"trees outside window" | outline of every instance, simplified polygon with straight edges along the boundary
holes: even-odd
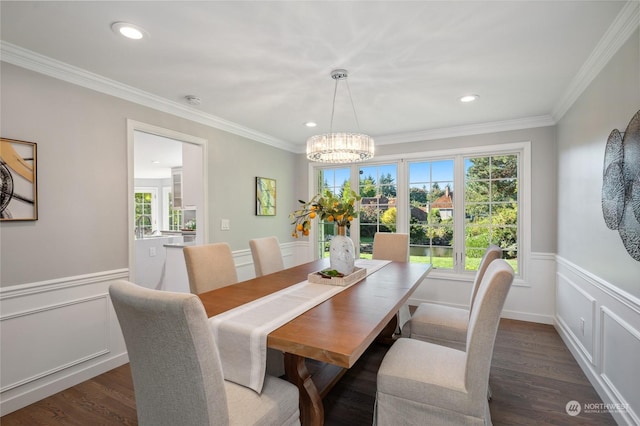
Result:
[[[134,195],[135,199],[134,206],[134,220],[137,236],[151,235],[155,230],[155,225],[157,222],[157,188],[135,188]]]
[[[465,158],[465,195],[464,200],[465,228],[465,270],[476,270],[484,249],[490,244],[495,244],[503,248],[503,257],[509,261],[517,273],[519,248],[518,239],[519,190],[518,155],[514,154]]]
[[[397,211],[396,207],[397,195],[397,164],[379,164],[381,165],[361,166],[358,171],[359,177],[359,193],[362,197],[360,203],[359,226],[359,250],[361,257],[371,257],[372,251],[373,239],[376,232],[396,232],[397,226]]]
[[[320,193],[328,190],[340,198],[345,194],[349,194],[351,189],[350,176],[350,167],[344,168],[333,168],[319,169],[317,177],[317,192]],[[331,240],[337,231],[333,222],[329,222],[318,220],[317,245],[320,257],[329,257],[329,245]],[[349,229],[346,233],[350,234]]]
[[[454,159],[449,159],[434,161],[415,161],[409,163],[409,199],[408,206],[411,253],[413,261],[421,261],[430,263],[435,267],[442,269],[452,269],[454,265],[454,176]]]

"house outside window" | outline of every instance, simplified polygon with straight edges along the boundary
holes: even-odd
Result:
[[[396,206],[397,196],[397,164],[381,164],[369,166],[361,166],[358,171],[359,179],[358,190],[361,197],[359,219],[359,249],[360,257],[371,258],[372,252],[373,239],[376,232],[397,232],[397,210]]]
[[[454,269],[454,232],[456,224],[454,218],[454,177],[455,163],[452,158],[432,161],[411,161],[408,165],[409,175],[408,179],[409,199],[408,213],[409,217],[410,251],[411,261],[430,263],[436,268],[445,269]]]

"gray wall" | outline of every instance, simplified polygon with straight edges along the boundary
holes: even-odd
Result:
[[[626,251],[618,233],[607,228],[602,215],[601,195],[604,153],[608,136],[614,128],[624,131],[629,121],[640,108],[640,36],[637,30],[600,73],[557,125],[559,165],[558,220],[558,255],[636,297],[640,296],[640,262],[633,260]]]
[[[0,226],[0,283],[1,287],[124,268],[128,268],[127,141],[127,118],[207,139],[208,143],[209,241],[228,241],[234,250],[247,249],[249,238],[274,234],[283,242],[291,241],[288,214],[295,206],[294,195],[295,180],[293,170],[294,154],[213,128],[74,85],[5,63],[0,63],[1,81],[0,116],[3,137],[38,143],[38,176],[39,220],[31,222],[3,222]],[[277,179],[277,215],[273,217],[258,217],[254,215],[255,175]],[[231,231],[220,231],[220,218],[231,219]]]

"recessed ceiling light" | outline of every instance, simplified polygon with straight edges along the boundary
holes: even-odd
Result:
[[[148,35],[145,30],[140,27],[136,25],[124,22],[114,22],[111,26],[112,30],[117,34],[121,35],[130,39],[139,40]]]
[[[317,123],[310,121],[308,122],[306,122],[305,125],[306,127],[310,127],[310,128],[318,126],[317,125]]]
[[[152,160],[151,163],[154,164],[160,164],[160,161],[156,160]]]
[[[478,99],[479,97],[480,96],[473,94],[469,94],[471,95],[466,95],[461,97],[460,100],[461,102],[465,103],[472,102]]]

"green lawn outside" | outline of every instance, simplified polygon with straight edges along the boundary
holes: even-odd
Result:
[[[432,262],[432,266],[437,269],[453,269],[453,259],[449,258],[433,258]],[[467,258],[466,269],[470,271],[474,271],[478,269],[481,258]],[[410,262],[415,263],[429,263],[429,258],[422,256],[410,256]],[[511,265],[517,273],[517,259],[506,259],[507,263]],[[361,253],[360,258],[367,259],[371,259],[373,255],[365,253]]]

